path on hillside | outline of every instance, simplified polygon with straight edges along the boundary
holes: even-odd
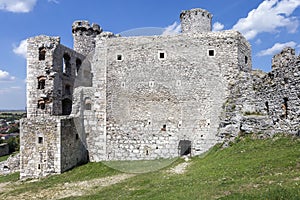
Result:
[[[41,199],[48,199],[46,200],[55,199],[61,199],[74,196],[72,197],[84,196],[90,194],[92,194],[95,188],[100,189],[101,187],[105,187],[122,182],[123,181],[134,176],[134,174],[118,174],[118,175],[85,181],[76,182],[60,184],[48,189],[44,189],[40,191],[35,193],[29,191],[20,194],[16,196],[9,196],[9,191],[14,190],[9,187],[15,187],[13,183],[5,185],[5,190],[3,187],[1,192],[5,191],[5,195],[4,199],[9,200],[13,200],[20,199],[24,200]],[[1,194],[0,199],[4,198]]]

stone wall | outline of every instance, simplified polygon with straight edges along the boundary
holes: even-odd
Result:
[[[268,73],[261,73],[261,77],[254,79],[253,89],[255,90],[256,95],[255,97],[257,106],[256,109],[256,116],[265,118],[264,126],[257,126],[253,129],[257,131],[265,132],[269,134],[282,133],[299,134],[299,120],[300,114],[299,110],[300,106],[299,100],[300,96],[300,89],[299,85],[300,81],[300,57],[295,55],[295,50],[291,48],[284,48],[282,52],[274,56],[272,62],[272,71]]]
[[[178,156],[179,141],[184,140],[192,141],[192,155],[198,155],[204,152],[221,139],[217,135],[220,122],[222,107],[229,93],[228,88],[229,82],[237,78],[237,72],[251,68],[251,51],[248,44],[237,32],[228,31],[223,33],[184,34],[173,36],[118,38],[112,38],[98,42],[95,55],[96,61],[92,63],[93,81],[94,86],[101,86],[101,80],[106,81],[106,103],[107,159],[129,160],[134,159],[152,159],[160,157],[173,157]],[[91,100],[97,105],[106,105],[96,103],[97,98]],[[249,60],[245,64],[245,55]],[[95,84],[97,80],[99,84]]]
[[[21,133],[20,138],[21,142],[20,147],[20,178],[33,178],[45,176],[52,174],[59,174],[81,163],[87,162],[87,152],[85,146],[82,141],[82,135],[78,133],[75,127],[75,123],[73,118],[59,117],[52,116],[45,118],[39,118],[41,117],[26,119],[22,119],[21,124]]]
[[[27,117],[54,115],[66,115],[70,114],[72,102],[72,95],[75,81],[82,63],[84,56],[60,44],[60,37],[38,36],[28,39],[27,56]]]

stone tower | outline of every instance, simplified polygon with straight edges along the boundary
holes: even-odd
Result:
[[[212,15],[207,11],[203,9],[195,8],[197,9],[186,10],[182,11],[180,15],[181,25],[182,31],[183,33],[192,32],[208,32],[212,30],[211,25]]]
[[[27,89],[31,92],[27,92],[27,113],[28,117],[46,115],[53,115],[58,109],[60,103],[56,101],[60,98],[56,88],[58,84],[57,73],[60,70],[56,64],[53,58],[55,53],[56,48],[60,45],[60,38],[58,37],[38,36],[38,37],[27,39],[28,46],[27,55]]]
[[[95,40],[96,36],[100,34],[102,32],[102,28],[97,24],[94,24],[90,25],[88,21],[75,21],[72,26],[72,30],[74,41],[74,50],[77,52],[82,54],[83,55],[87,56],[89,52],[91,52],[95,47]]]

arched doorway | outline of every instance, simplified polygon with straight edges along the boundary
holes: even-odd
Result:
[[[191,141],[187,140],[180,140],[178,148],[179,151],[179,155],[182,156],[187,155],[191,155]]]

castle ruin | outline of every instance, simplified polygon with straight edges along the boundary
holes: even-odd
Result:
[[[252,70],[250,43],[238,31],[211,32],[212,15],[204,9],[193,9],[180,13],[182,33],[177,35],[122,37],[109,32],[104,32],[100,26],[86,21],[74,21],[72,28],[75,48],[71,49],[62,45],[59,37],[39,36],[28,39],[27,66],[27,118],[21,121],[20,178],[32,178],[61,173],[82,163],[116,160],[152,160],[160,158],[172,158],[184,155],[200,155],[216,144],[236,136],[242,132],[246,133],[263,131],[269,134],[283,131],[293,134],[298,133],[299,103],[300,93],[296,81],[300,81],[299,60],[292,49],[288,48],[273,58],[273,72],[267,73]],[[292,63],[295,67],[289,68]]]

